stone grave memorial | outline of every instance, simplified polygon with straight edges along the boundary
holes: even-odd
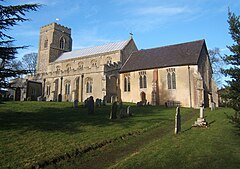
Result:
[[[204,108],[202,105],[200,108],[200,117],[196,119],[198,120],[196,121],[195,122],[192,126],[195,127],[207,127],[207,122],[205,118],[204,117]]]

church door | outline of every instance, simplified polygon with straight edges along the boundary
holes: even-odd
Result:
[[[146,102],[146,96],[145,92],[141,92],[140,97],[141,95],[141,100],[142,102]]]

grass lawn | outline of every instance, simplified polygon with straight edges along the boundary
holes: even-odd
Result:
[[[109,115],[111,108],[111,106],[96,108],[94,115],[88,115],[86,109],[82,107],[75,109],[72,107],[72,103],[64,102],[60,103],[54,102],[7,102],[3,104],[0,104],[0,168],[29,168],[33,165],[46,160],[50,160],[58,156],[73,152],[78,149],[101,142],[104,140],[113,139],[132,132],[143,132],[160,126],[165,128],[171,124],[172,129],[174,128],[173,124],[174,120],[175,112],[174,108],[167,109],[160,107],[139,107],[133,106],[132,108],[134,116],[130,118],[118,119],[113,121],[109,120]],[[183,118],[195,110],[190,109],[183,109],[182,112]]]
[[[182,168],[191,169],[200,169],[204,168],[211,169],[235,169],[240,168],[240,125],[231,123],[230,119],[227,117],[234,114],[232,109],[219,109],[213,112],[207,111],[206,115],[207,120],[211,125],[207,128],[191,128],[193,121],[189,121],[182,125],[183,131],[180,135],[175,135],[170,133],[160,139],[158,139],[138,150],[121,159],[109,168],[116,168],[120,169],[125,168],[132,168],[145,169],[149,168],[154,169],[166,168],[171,169],[171,168],[176,169]]]

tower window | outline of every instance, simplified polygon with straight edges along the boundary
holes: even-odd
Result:
[[[60,43],[60,49],[64,49],[65,47],[65,39],[62,37],[61,36]]]
[[[48,48],[48,40],[47,38],[44,42],[44,47],[45,49]]]

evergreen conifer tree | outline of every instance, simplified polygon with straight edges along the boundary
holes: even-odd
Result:
[[[227,81],[229,86],[227,88],[228,92],[227,93],[227,97],[229,100],[232,106],[236,112],[236,117],[240,116],[239,115],[240,109],[240,16],[235,15],[235,13],[233,13],[229,10],[228,14],[229,32],[234,42],[233,46],[228,46],[228,49],[233,53],[229,55],[225,55],[224,60],[230,67],[223,70],[223,72],[231,78],[231,80]]]
[[[26,48],[28,46],[15,46],[13,45],[14,39],[13,37],[7,34],[7,31],[20,22],[23,22],[28,20],[25,15],[25,13],[32,11],[36,11],[40,6],[39,4],[29,4],[10,6],[5,6],[1,4],[0,5],[0,88],[6,88],[10,87],[8,82],[9,78],[18,76],[19,75],[27,72],[16,67],[14,63],[15,55],[17,54],[17,50],[20,49]],[[0,0],[1,3],[4,0]]]

